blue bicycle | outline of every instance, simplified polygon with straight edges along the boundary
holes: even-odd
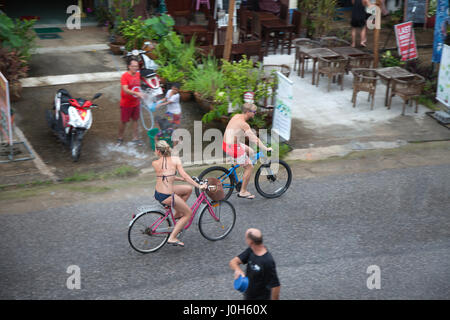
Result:
[[[259,152],[251,159],[254,166],[258,160],[260,160],[261,166],[257,169],[254,180],[255,186],[259,194],[267,198],[275,198],[279,197],[286,192],[290,185],[292,180],[292,172],[290,167],[284,160],[272,160],[266,157],[262,152]],[[197,178],[204,180],[210,178],[218,178],[222,183],[225,195],[224,200],[227,200],[231,195],[234,189],[240,192],[242,182],[243,168],[238,175],[238,168],[242,166],[239,164],[234,164],[230,169],[220,166],[216,166],[210,167],[203,171]],[[195,192],[199,197],[200,191],[196,187]],[[259,159],[264,159],[263,162]]]

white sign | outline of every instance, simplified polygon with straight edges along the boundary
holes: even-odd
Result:
[[[1,143],[3,139],[7,142],[12,146],[13,142],[12,132],[12,128],[11,113],[9,95],[9,87],[8,80],[4,76],[0,71],[0,138]]]
[[[450,46],[444,45],[442,52],[441,62],[440,64],[438,80],[437,87],[437,94],[436,98],[442,103],[448,107],[450,107],[449,97],[450,95]]]
[[[293,82],[289,79],[279,72],[277,72],[278,82],[278,88],[276,94],[276,105],[274,106],[272,130],[274,131],[281,137],[287,141],[290,139],[291,123],[291,113],[293,98]]]

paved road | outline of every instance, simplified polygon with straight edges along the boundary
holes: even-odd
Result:
[[[450,293],[450,165],[441,165],[299,180],[295,180],[291,188],[282,198],[275,200],[258,199],[253,201],[232,198],[238,213],[237,223],[232,233],[224,241],[212,242],[203,239],[195,226],[184,235],[185,248],[166,246],[154,254],[142,255],[132,250],[127,243],[127,226],[134,208],[148,202],[149,197],[129,195],[112,203],[93,203],[14,215],[0,215],[0,299],[240,299],[241,295],[232,288],[232,273],[228,268],[228,260],[245,249],[244,232],[249,226],[263,229],[266,244],[276,260],[282,288],[281,299],[450,299]],[[69,265],[79,265],[81,272],[81,290],[69,290],[66,286]],[[366,283],[368,277],[367,268],[372,265],[380,266],[381,273],[381,289],[368,290]]]

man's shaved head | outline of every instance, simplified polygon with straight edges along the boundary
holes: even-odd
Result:
[[[253,228],[251,228],[246,231],[246,237],[250,240],[256,245],[261,245],[263,242],[263,238],[262,233],[260,230]]]

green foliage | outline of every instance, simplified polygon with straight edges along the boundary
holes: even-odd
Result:
[[[275,81],[276,77],[273,75],[267,79],[263,79],[264,73],[260,68],[259,63],[256,69],[254,66],[253,61],[244,56],[242,60],[230,62],[223,60],[223,64],[221,70],[223,76],[224,86],[224,91],[216,91],[215,99],[216,105],[215,109],[204,117],[204,123],[207,120],[218,118],[224,115],[228,115],[228,107],[230,103],[235,107],[241,107],[244,103],[244,93],[248,91],[255,93],[254,99],[255,103],[269,96],[269,89],[273,89],[276,85]],[[264,120],[264,125],[260,127],[265,127],[265,120],[261,119],[260,124]],[[253,121],[260,120],[256,116]]]
[[[28,69],[25,58],[23,58],[17,50],[10,51],[6,48],[0,48],[0,71],[6,78],[10,83],[17,81],[21,78],[26,77]]]
[[[266,119],[268,114],[267,113],[263,113],[257,112],[254,117],[248,121],[249,125],[253,128],[258,128],[256,129],[262,128],[266,128],[267,126],[267,119]]]
[[[100,6],[95,9],[94,13],[99,26],[107,26],[111,28],[114,26],[115,17],[114,14],[113,10],[109,8],[106,6]]]
[[[183,84],[195,69],[195,63],[197,52],[195,45],[195,39],[193,38],[189,44],[183,42],[181,37],[171,30],[166,36],[164,36],[153,52],[159,57],[155,61],[160,67],[158,71],[161,76],[170,82],[179,82]]]
[[[160,76],[165,79],[169,82],[182,82],[184,81],[185,73],[178,68],[176,64],[169,63],[165,66],[159,67],[158,72],[159,76]]]
[[[381,55],[380,63],[381,63],[383,67],[387,67],[404,66],[406,63],[397,57],[393,55],[392,55],[390,50],[387,50],[386,52]]]
[[[430,0],[428,6],[428,8],[427,17],[431,17],[436,15],[437,7],[437,0]]]
[[[130,51],[134,49],[141,49],[146,39],[153,39],[153,34],[150,33],[150,30],[147,30],[143,21],[140,17],[132,19],[131,21],[122,21],[120,29],[123,36],[127,41],[125,45],[126,51]]]
[[[311,38],[315,36],[318,37],[322,36],[326,34],[330,31],[332,24],[334,18],[336,14],[337,0],[304,0],[298,2],[298,9],[302,12],[305,19],[305,24],[307,32],[307,36]]]
[[[13,20],[3,13],[0,13],[0,47],[7,48],[11,51],[16,51],[21,58],[25,59],[25,64],[31,57],[31,50],[35,47],[35,43],[36,35],[33,29],[36,20],[26,20],[22,21],[18,19]]]
[[[160,40],[164,37],[168,35],[175,23],[174,19],[167,15],[168,14],[164,14],[160,16],[155,16],[144,21],[145,28],[149,28],[154,36],[152,39],[159,41]]]
[[[122,31],[121,29],[125,26],[124,22],[131,22],[134,17],[134,10],[133,6],[138,4],[140,0],[133,1],[119,0],[113,0],[113,5],[111,11],[111,13],[114,19],[112,22],[113,26],[112,29],[112,33],[116,35],[120,35]]]
[[[198,92],[203,98],[208,100],[212,100],[216,97],[218,92],[223,92],[224,86],[224,77],[219,69],[218,65],[218,61],[213,57],[209,57],[202,60],[202,64],[198,65],[190,70],[189,78],[186,81],[182,87],[182,90]]]
[[[278,158],[280,159],[284,159],[291,150],[291,147],[285,143],[277,144],[273,143],[268,145],[273,149],[272,154],[278,154]]]
[[[164,38],[171,32],[174,25],[174,20],[169,16],[163,15],[159,17],[155,17],[144,20],[140,17],[129,20],[122,20],[120,27],[120,32],[127,41],[125,46],[128,51],[135,49],[141,49],[145,41],[150,40],[154,40],[158,41]]]

